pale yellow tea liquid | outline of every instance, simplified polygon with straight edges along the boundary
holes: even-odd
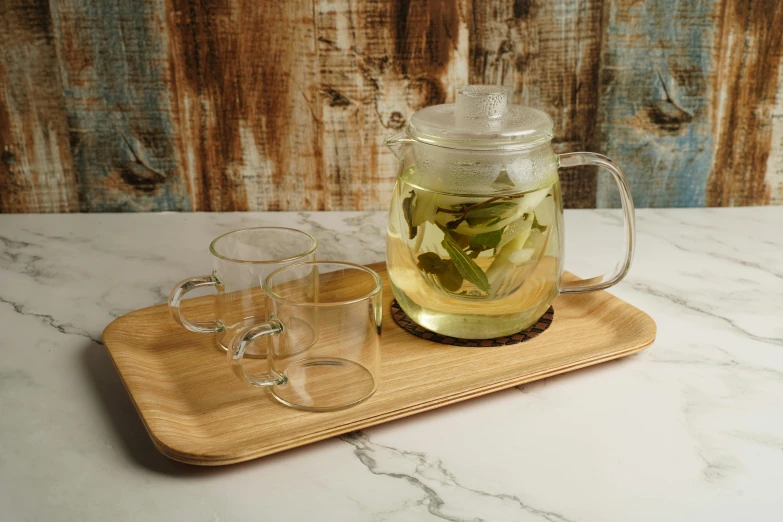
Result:
[[[404,174],[397,182],[392,202],[387,241],[387,260],[394,296],[408,315],[420,325],[440,334],[466,339],[484,339],[511,335],[532,325],[545,313],[557,292],[562,268],[562,205],[558,182],[531,191],[493,196],[469,196],[430,191],[407,183]]]

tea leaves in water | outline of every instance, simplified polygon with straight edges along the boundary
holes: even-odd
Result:
[[[449,232],[445,232],[442,244],[444,248],[450,256],[453,263],[463,278],[469,281],[486,293],[490,293],[490,284],[486,275],[470,256],[466,254],[454,240]]]
[[[434,275],[444,290],[456,293],[466,281],[488,296],[496,295],[509,272],[539,258],[546,245],[546,234],[554,212],[551,187],[526,193],[483,198],[450,196],[409,187],[402,202],[402,210],[410,241],[416,239],[413,253],[418,259],[417,267],[426,274]],[[442,251],[419,252],[423,241],[419,229],[426,223],[434,224],[442,233],[440,244]],[[468,290],[458,293],[466,296]]]

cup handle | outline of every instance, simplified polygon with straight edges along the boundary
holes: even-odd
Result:
[[[592,165],[604,168],[611,173],[619,189],[624,217],[624,256],[617,265],[613,273],[595,277],[588,280],[583,279],[567,283],[561,283],[560,294],[566,294],[583,293],[601,290],[611,287],[625,277],[629,270],[635,249],[635,211],[628,181],[619,167],[610,159],[602,155],[588,152],[576,152],[559,155],[559,168],[569,168],[586,165]]]
[[[232,341],[229,349],[227,353],[228,357],[228,361],[234,374],[242,380],[254,386],[262,387],[271,386],[282,385],[287,383],[287,378],[283,375],[276,373],[270,368],[267,373],[257,374],[251,374],[247,373],[243,365],[245,351],[248,345],[258,339],[270,335],[275,335],[285,333],[285,329],[282,323],[274,319],[267,322],[254,326],[237,335]]]
[[[182,315],[181,305],[181,301],[185,295],[192,289],[209,286],[217,287],[220,283],[218,279],[214,274],[207,276],[199,276],[186,279],[177,284],[172,290],[170,294],[168,303],[170,312],[175,321],[188,330],[199,333],[215,333],[224,331],[225,328],[221,322],[216,320],[211,322],[191,322]]]

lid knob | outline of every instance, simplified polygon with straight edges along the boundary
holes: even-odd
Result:
[[[508,104],[507,91],[505,87],[497,85],[468,85],[457,89],[455,115],[458,122],[470,120],[474,123],[478,120],[493,120],[502,119],[506,113]]]

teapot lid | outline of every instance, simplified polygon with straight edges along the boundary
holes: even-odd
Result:
[[[457,90],[456,103],[436,105],[424,108],[413,114],[407,127],[407,134],[411,138],[424,143],[450,148],[484,150],[526,148],[551,139],[553,134],[553,121],[545,112],[525,106],[508,104],[508,89],[498,85],[466,85]]]

